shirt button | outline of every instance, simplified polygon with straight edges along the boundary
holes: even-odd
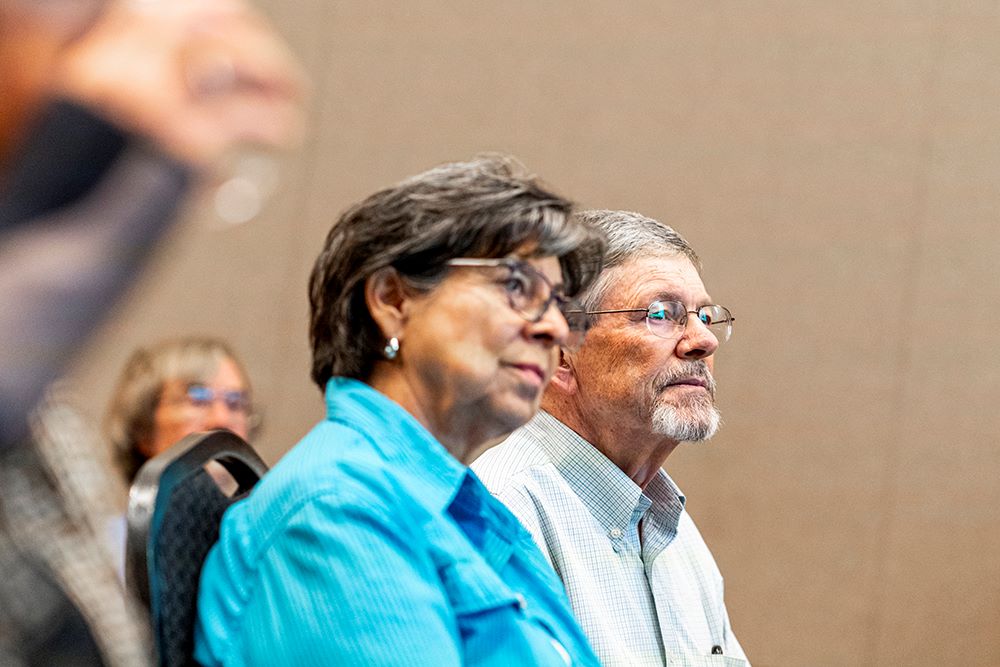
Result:
[[[723,655],[723,650],[721,646],[717,645],[716,645],[712,647],[711,652],[712,655]]]
[[[609,531],[609,536],[613,539],[619,539],[623,536],[623,531],[619,528],[614,528]]]

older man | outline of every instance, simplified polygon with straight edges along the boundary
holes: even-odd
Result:
[[[688,243],[671,228],[635,213],[591,210],[580,215],[608,233],[609,246],[603,273],[584,298],[584,307],[594,323],[580,351],[565,351],[560,366],[542,401],[543,412],[499,446],[486,453],[472,466],[486,484],[517,515],[533,535],[566,586],[574,611],[604,665],[746,665],[746,658],[732,630],[723,599],[723,581],[712,556],[685,508],[685,498],[661,466],[681,441],[703,441],[715,434],[720,422],[712,373],[715,350],[732,335],[732,316],[726,308],[713,304],[701,279],[699,259]]]

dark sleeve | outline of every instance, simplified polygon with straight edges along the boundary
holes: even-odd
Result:
[[[75,202],[93,188],[127,147],[127,136],[121,130],[85,108],[59,99],[52,103],[42,114],[14,160],[11,172],[5,175],[0,193],[0,230],[18,225]]]
[[[107,122],[70,103],[60,102],[51,107],[29,140],[0,197],[0,235],[0,450],[26,434],[26,415],[46,387],[63,370],[70,357],[81,348],[106,311],[125,290],[172,221],[192,177],[189,170],[139,138],[129,136]]]

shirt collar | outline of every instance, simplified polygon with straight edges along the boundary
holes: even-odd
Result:
[[[599,450],[556,418],[541,410],[523,429],[537,441],[574,492],[608,533],[616,529],[623,530],[642,519],[648,512],[655,520],[659,528],[671,534],[675,533],[686,498],[662,468],[643,492],[638,485]]]
[[[436,438],[408,412],[397,403],[372,387],[355,379],[335,377],[329,380],[325,394],[328,420],[346,425],[360,433],[380,456],[407,473],[408,490],[428,509],[440,513],[448,512],[492,565],[498,566],[509,558],[519,534],[522,530],[516,518],[503,508],[468,468],[452,456]]]
[[[417,488],[409,489],[430,509],[440,512],[449,506],[469,473],[468,468],[452,456],[423,425],[397,403],[372,387],[358,380],[335,376],[328,381],[325,394],[328,420],[343,424],[359,432],[386,461],[396,464],[408,472],[408,476]]]
[[[655,477],[647,486],[645,490],[646,495],[651,499],[651,510],[644,526],[645,533],[648,537],[646,547],[653,558],[676,536],[681,516],[685,507],[686,499],[680,490],[664,470],[660,469]]]

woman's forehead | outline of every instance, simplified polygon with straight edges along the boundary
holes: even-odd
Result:
[[[562,268],[558,258],[554,256],[548,256],[533,258],[526,260],[532,267],[544,275],[553,286],[563,282]]]

